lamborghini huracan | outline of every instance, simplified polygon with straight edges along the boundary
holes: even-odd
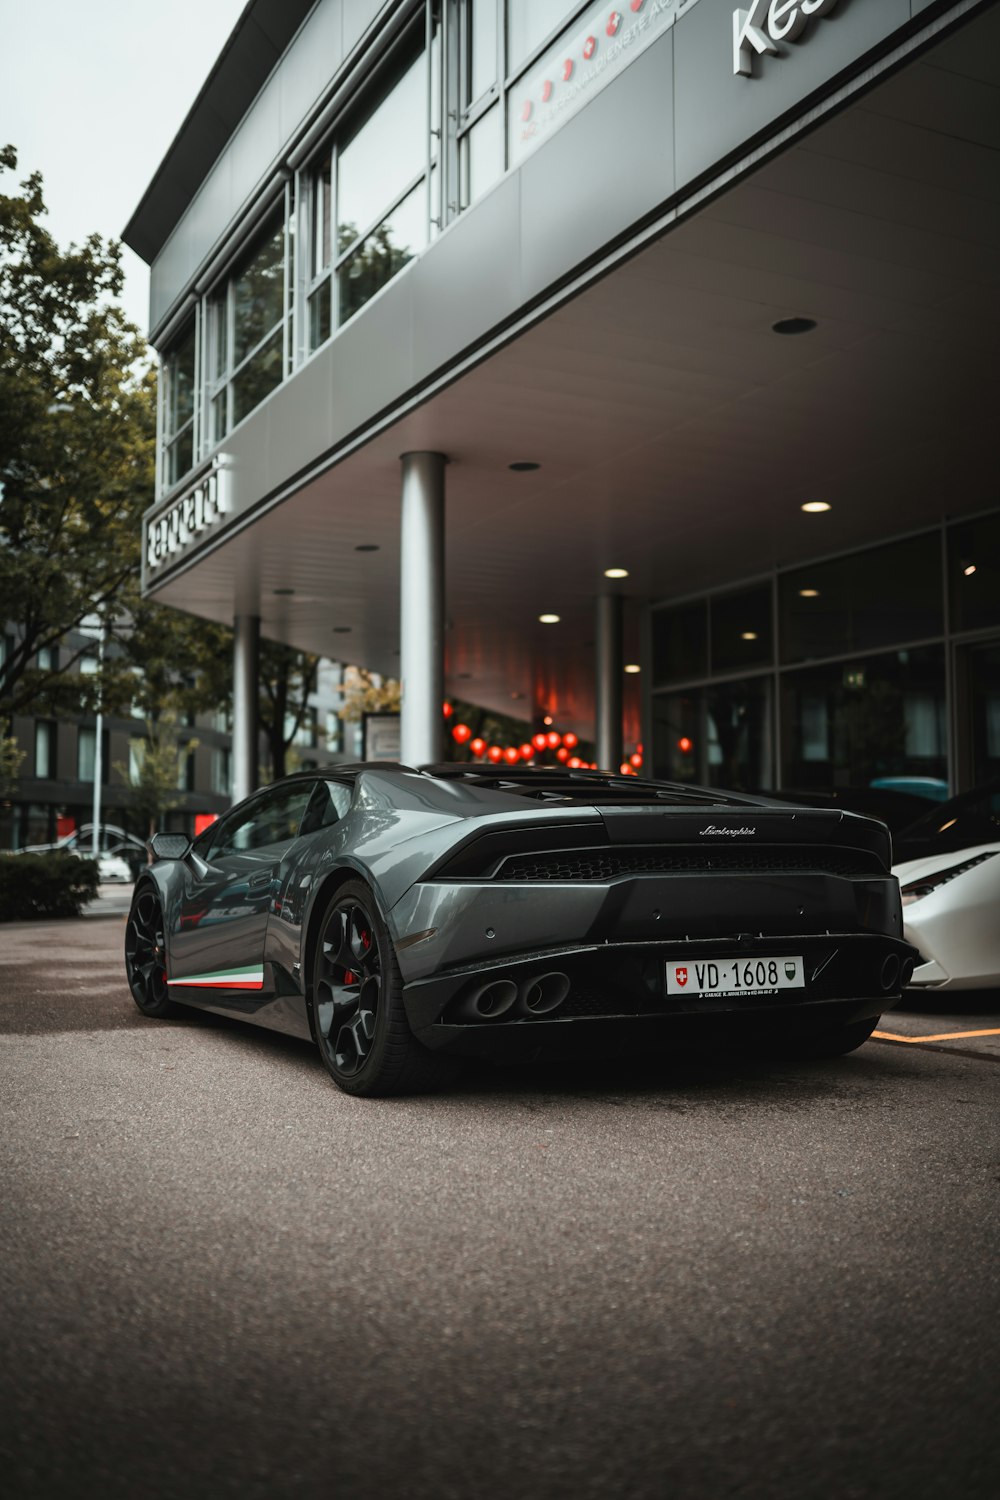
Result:
[[[155,834],[151,862],[136,883],[124,946],[131,995],[144,1015],[163,1018],[181,1006],[202,1007],[314,1041],[335,1082],[349,1094],[378,1095],[438,1088],[452,1078],[463,1055],[524,1060],[580,1052],[608,1060],[703,1039],[831,1057],[861,1046],[910,979],[917,952],[904,940],[898,883],[890,873],[890,836],[881,822],[840,810],[807,808],[711,789],[580,770],[373,763],[292,775],[242,801],[192,842],[182,835]]]

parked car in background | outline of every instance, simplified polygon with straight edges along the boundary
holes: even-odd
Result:
[[[134,878],[129,863],[121,854],[100,853],[97,858],[99,878],[102,883],[130,883]],[[77,855],[81,858],[90,858],[88,851],[80,850]]]
[[[102,823],[99,827],[98,845],[101,855],[112,857],[125,863],[127,874],[123,877],[118,873],[102,875],[101,879],[116,880],[123,878],[134,880],[148,861],[148,851],[143,841],[117,825]],[[93,822],[84,824],[78,829],[55,842],[25,846],[17,853],[36,853],[65,852],[90,858],[93,844]],[[120,868],[109,864],[104,867],[110,870]]]
[[[912,987],[956,990],[1000,987],[1000,779],[939,804],[903,831],[895,841],[894,872],[900,882],[905,935],[922,953],[911,982]]]

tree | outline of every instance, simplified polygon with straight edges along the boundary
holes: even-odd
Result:
[[[15,788],[19,768],[25,757],[25,753],[19,749],[16,740],[9,736],[0,734],[0,797],[6,796]]]
[[[81,680],[72,670],[83,650],[67,653],[64,640],[89,614],[114,610],[138,572],[138,519],[153,494],[155,426],[155,377],[142,339],[113,301],[122,286],[119,245],[94,236],[62,253],[40,221],[46,212],[38,173],[28,176],[17,195],[0,194],[0,590],[5,617],[16,626],[13,643],[0,667],[0,718],[28,709],[43,695],[47,709],[80,708]],[[40,673],[34,665],[39,650],[64,646],[57,672]],[[17,167],[16,151],[10,146],[0,149],[0,175]]]
[[[180,745],[178,733],[178,715],[175,707],[171,704],[156,720],[146,719],[147,738],[137,750],[137,766],[135,770],[122,763],[115,763],[115,769],[130,788],[130,805],[152,834],[163,821],[166,813],[183,802],[184,794],[179,788],[183,768],[188,756],[197,748],[198,741],[191,739]]]
[[[286,774],[288,751],[309,713],[308,697],[315,689],[319,661],[318,657],[279,643],[261,641],[259,660],[259,725],[267,737],[272,779],[277,779]]]
[[[20,193],[0,195],[0,595],[5,621],[14,627],[13,647],[0,664],[0,726],[17,712],[56,714],[137,707],[152,720],[171,701],[180,712],[227,706],[231,696],[230,656],[226,631],[140,597],[141,516],[154,494],[156,377],[143,339],[114,303],[122,284],[119,245],[92,235],[83,246],[60,250],[41,222],[46,212],[38,173],[22,182]],[[108,638],[100,672],[82,676],[74,670],[83,654],[96,654],[95,644],[67,651],[67,635],[95,614]],[[59,647],[57,671],[36,667],[38,651]],[[0,176],[17,168],[16,151],[10,146],[0,149]]]

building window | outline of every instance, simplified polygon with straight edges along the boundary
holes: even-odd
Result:
[[[779,582],[781,659],[786,662],[819,659],[940,636],[943,632],[943,604],[940,533],[932,532],[783,574]]]
[[[37,651],[37,667],[43,671],[56,671],[58,667],[58,647],[43,647]]]
[[[461,181],[461,208],[467,207],[496,181],[504,172],[504,134],[500,84],[504,74],[503,26],[499,24],[496,0],[465,0],[461,14],[460,63],[459,87],[461,102],[458,137]]]
[[[163,399],[162,412],[163,478],[166,489],[172,487],[192,468],[195,460],[194,427],[196,365],[196,342],[195,325],[192,321],[173,348],[164,355],[162,363]]]
[[[564,0],[508,0],[508,44],[511,73],[517,70],[569,17],[579,7]]]
[[[94,726],[83,726],[78,730],[77,753],[77,780],[81,782],[94,782],[95,761],[96,732]],[[108,734],[106,730],[102,734],[102,756],[101,777],[102,783],[107,784],[109,780],[109,745]]]
[[[947,544],[950,609],[952,630],[960,631],[1000,627],[1000,513],[949,527]]]
[[[215,795],[226,797],[231,795],[231,780],[230,749],[221,747],[214,747],[212,754],[212,790]]]
[[[315,349],[359,310],[428,243],[429,211],[427,171],[429,141],[427,55],[423,48],[384,84],[375,103],[340,134],[312,173],[309,197],[311,223],[307,294],[309,349]],[[437,152],[437,136],[430,136],[432,168]]]
[[[35,727],[35,739],[34,774],[38,779],[55,779],[56,772],[57,725],[54,721],[37,720]]]
[[[802,791],[843,786],[869,786],[885,778],[918,777],[947,782],[944,649],[939,645],[826,664],[783,674],[781,687],[782,707],[783,787]]]
[[[195,789],[195,749],[188,745],[181,745],[178,749],[178,770],[176,786],[179,791],[190,792]]]
[[[209,389],[209,430],[211,446],[215,445],[282,382],[285,365],[286,251],[285,209],[272,217],[262,235],[222,288],[208,300]]]

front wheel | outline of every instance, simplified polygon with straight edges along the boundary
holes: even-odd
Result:
[[[179,1008],[170,998],[167,984],[165,930],[160,899],[149,884],[139,888],[133,898],[126,929],[125,946],[126,975],[134,1001],[143,1014],[157,1019],[179,1014]]]
[[[458,1073],[455,1061],[426,1050],[412,1035],[402,1003],[402,981],[393,944],[369,888],[358,880],[341,885],[323,916],[316,950],[312,991],[315,1035],[322,1060],[340,1089],[357,1096],[379,1096],[430,1091],[447,1085]]]

